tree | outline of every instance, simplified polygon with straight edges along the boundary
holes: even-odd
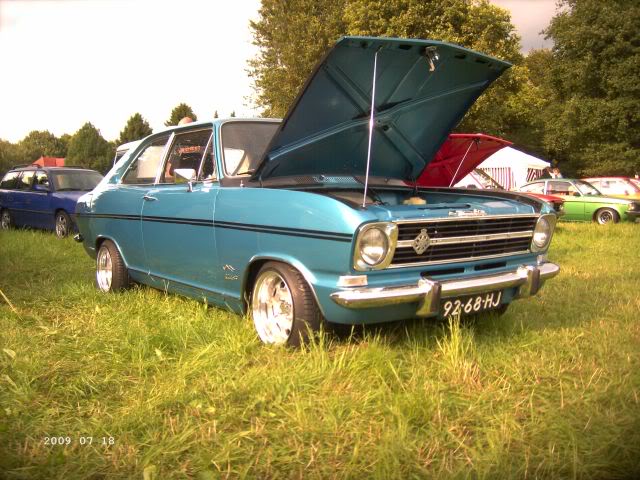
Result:
[[[545,133],[544,138],[545,148],[562,162],[563,169],[580,175],[617,174],[632,174],[640,172],[640,54],[640,4],[632,0],[611,0],[607,2],[596,0],[561,0],[560,8],[545,33],[555,42],[552,51],[553,60],[547,73],[550,78],[547,90],[549,99],[544,112]]]
[[[144,119],[140,113],[135,113],[130,117],[116,142],[119,145],[143,138],[151,134],[152,130],[148,122]]]
[[[251,21],[250,26],[254,35],[254,44],[260,48],[257,57],[249,62],[249,74],[254,79],[255,102],[263,111],[263,115],[269,117],[283,117],[315,64],[332,44],[347,31],[343,16],[344,7],[347,0],[325,0],[320,2],[316,0],[262,0],[258,21]]]
[[[235,118],[236,116],[235,110],[230,113],[230,118]]]
[[[31,131],[24,139],[19,142],[19,145],[24,163],[30,163],[35,161],[42,156],[61,157],[66,157],[66,147],[63,141],[48,131]]]
[[[519,52],[520,40],[515,33],[508,12],[483,0],[330,0],[323,2],[312,0],[263,0],[258,19],[250,24],[254,34],[254,44],[260,48],[258,56],[249,63],[249,73],[254,78],[255,100],[265,116],[283,116],[316,63],[341,35],[385,36],[407,38],[433,38],[458,44],[514,63],[518,65],[504,75],[481,97],[462,122],[460,129],[468,131],[483,131],[506,136],[529,131],[531,108],[524,112],[520,109],[530,104],[520,99],[531,99],[537,92],[528,85],[527,70],[522,66],[523,58]]]
[[[113,154],[113,148],[112,144],[103,138],[99,131],[91,123],[87,122],[70,138],[66,163],[72,165],[76,165],[97,170],[104,173],[108,170],[111,165]]]
[[[219,118],[219,115],[217,110],[215,110],[213,118]]]
[[[170,115],[170,118],[165,122],[165,126],[172,126],[177,125],[180,120],[185,117],[189,117],[196,122],[197,117],[190,106],[184,103],[181,103],[173,109]]]
[[[4,174],[8,170],[14,166],[19,164],[24,163],[20,149],[18,145],[0,139],[0,176]]]

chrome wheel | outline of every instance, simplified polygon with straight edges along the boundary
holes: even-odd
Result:
[[[597,222],[602,225],[609,223],[615,223],[616,221],[616,213],[609,209],[602,209],[604,210],[600,210],[597,214]]]
[[[62,238],[67,236],[69,227],[67,215],[62,212],[60,212],[56,215],[55,230],[57,237]]]
[[[261,272],[255,283],[251,302],[253,321],[257,332],[262,341],[269,344],[281,344],[286,343],[292,332],[294,320],[294,310],[292,292],[283,278],[276,272],[272,270]]]
[[[109,250],[105,245],[100,247],[97,258],[96,277],[97,284],[99,289],[104,292],[108,292],[111,290],[113,271],[113,264]]]
[[[8,210],[3,210],[0,219],[0,225],[2,229],[6,230],[10,228],[11,226],[11,218],[10,214]]]

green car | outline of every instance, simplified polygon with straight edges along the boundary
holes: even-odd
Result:
[[[564,206],[565,214],[561,220],[576,221],[594,221],[600,224],[616,223],[621,220],[634,222],[640,218],[640,202],[617,198],[604,196],[591,184],[582,180],[562,178],[558,179],[542,179],[526,184],[517,190],[524,193],[534,193],[561,196],[565,201]]]

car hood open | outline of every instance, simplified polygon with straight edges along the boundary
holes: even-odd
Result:
[[[335,174],[363,176],[366,171],[375,54],[378,52],[370,175],[374,177],[391,178],[414,182],[432,159],[450,133],[482,92],[509,67],[509,63],[457,46],[437,41],[358,37],[343,37],[317,66],[278,129],[253,178],[262,180],[277,177]]]
[[[482,134],[450,134],[433,158],[420,175],[417,181],[418,186],[439,187],[449,187],[454,185],[471,172],[491,155],[505,147],[512,145],[512,142],[502,139]]]

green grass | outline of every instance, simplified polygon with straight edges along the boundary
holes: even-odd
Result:
[[[549,257],[562,265],[562,272],[536,297],[514,303],[504,317],[485,316],[472,323],[417,321],[371,329],[350,339],[331,338],[300,352],[260,345],[249,320],[181,297],[142,287],[117,295],[101,295],[93,288],[93,263],[78,244],[35,231],[0,232],[0,288],[12,305],[0,300],[0,477],[11,479],[137,478],[151,479],[243,477],[254,478],[634,478],[640,473],[640,226],[634,225],[597,226],[560,224]],[[47,436],[71,436],[68,447],[44,445]],[[80,437],[94,437],[91,445],[80,445]],[[115,444],[102,446],[102,437],[112,437]]]

